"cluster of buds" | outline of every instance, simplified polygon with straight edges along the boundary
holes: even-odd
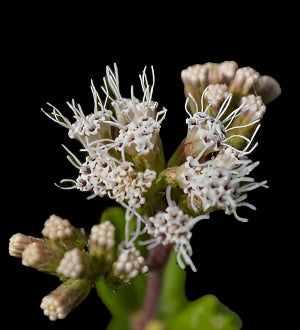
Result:
[[[52,215],[45,223],[42,232],[43,238],[37,238],[19,233],[12,236],[9,243],[9,252],[11,256],[22,258],[22,264],[57,276],[61,279],[62,284],[48,295],[42,299],[41,306],[45,314],[51,320],[61,319],[66,317],[69,313],[72,310],[84,300],[96,281],[103,276],[107,277],[111,283],[115,283],[115,289],[128,284],[130,280],[140,274],[144,274],[148,269],[143,258],[133,244],[130,249],[131,253],[125,261],[123,251],[116,251],[115,242],[115,228],[113,224],[107,220],[93,226],[89,235],[82,229],[75,228],[68,220]],[[124,269],[119,268],[120,258],[125,264]],[[129,264],[135,265],[128,273]],[[112,271],[112,269],[118,269],[118,271]]]

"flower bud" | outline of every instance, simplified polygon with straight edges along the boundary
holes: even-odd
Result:
[[[240,103],[240,110],[226,129],[226,133],[228,137],[226,143],[232,146],[237,149],[242,150],[245,146],[250,144],[254,136],[262,118],[266,110],[266,106],[264,105],[260,96],[256,96],[252,94],[247,96],[242,97]]]
[[[91,232],[89,240],[89,253],[98,257],[102,257],[107,260],[112,260],[114,251],[115,243],[115,228],[113,224],[109,221],[105,221],[97,225],[95,225],[91,228]]]
[[[265,104],[269,103],[278,97],[281,93],[281,89],[277,81],[273,78],[269,76],[262,76],[256,71],[250,67],[244,67],[237,70],[236,74],[229,88],[230,91],[235,93],[244,95],[251,94],[255,94],[260,96]]]
[[[108,284],[112,290],[116,290],[129,284],[131,279],[135,278],[139,275],[145,274],[149,269],[145,262],[144,258],[136,248],[133,243],[126,243],[124,242],[119,245],[119,255],[106,279]]]
[[[144,258],[136,248],[133,244],[128,243],[124,243],[119,245],[119,256],[117,260],[114,265],[114,274],[124,276],[125,281],[133,278],[148,271],[148,266],[146,266]]]
[[[49,219],[45,221],[43,230],[42,231],[43,236],[53,241],[53,242],[57,242],[69,248],[71,247],[75,247],[75,245],[81,246],[85,246],[85,237],[84,230],[73,227],[69,221],[60,217],[55,215],[51,215]]]
[[[71,250],[66,252],[60,262],[59,265],[56,270],[57,272],[58,273],[66,277],[69,277],[74,279],[83,277],[83,274],[88,267],[87,268],[88,262],[88,260],[85,251],[81,250],[77,248],[75,248]]]
[[[228,86],[234,77],[236,71],[238,67],[237,63],[233,61],[225,61],[221,63],[213,63],[209,62],[202,65],[198,64],[189,67],[182,71],[181,75],[184,86],[184,91],[187,98],[190,93],[196,101],[199,109],[201,105],[201,97],[203,92],[208,85],[213,84],[225,84]],[[191,102],[190,107],[191,113],[196,113],[196,105]]]
[[[48,295],[43,298],[40,306],[43,310],[45,315],[48,316],[51,321],[54,321],[58,319],[63,319],[77,306],[86,298],[90,291],[91,287],[91,282],[86,280],[78,279],[69,279],[63,283],[57,288]]]
[[[40,271],[56,274],[56,269],[65,251],[62,247],[50,241],[46,241],[39,240],[41,241],[36,241],[27,245],[24,250],[22,254],[22,265],[32,267]]]
[[[9,241],[9,254],[12,256],[21,258],[22,256],[23,251],[25,250],[26,246],[34,242],[43,241],[41,239],[26,235],[19,233],[17,233],[12,236]]]

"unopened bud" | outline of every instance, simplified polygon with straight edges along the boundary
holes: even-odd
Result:
[[[266,107],[263,103],[261,97],[250,94],[250,95],[242,97],[240,103],[240,109],[236,116],[228,127],[226,132],[228,137],[227,143],[237,149],[242,150],[245,146],[249,145],[256,132],[257,127],[260,125],[260,121],[265,113]]]
[[[23,252],[22,257],[22,264],[26,266],[32,267],[40,271],[53,273],[56,274],[56,269],[60,261],[63,256],[64,251],[61,247],[50,241],[36,241],[27,245]]]
[[[126,243],[122,244],[121,243],[119,248],[120,252],[119,256],[114,266],[114,275],[122,275],[129,280],[135,277],[148,271],[148,267],[145,263],[144,257],[140,253],[133,244]]]
[[[201,105],[201,97],[203,92],[208,85],[213,84],[225,84],[228,86],[234,78],[236,71],[238,67],[237,63],[233,61],[225,61],[221,63],[213,63],[209,62],[201,65],[197,64],[189,67],[182,71],[181,76],[182,80],[184,84],[184,89],[186,97],[188,97],[190,93],[196,101],[199,108]],[[190,102],[189,106],[192,113],[194,113],[197,111],[194,103]]]
[[[76,245],[74,244],[84,245],[84,242],[79,242],[84,239],[84,233],[82,229],[78,229],[71,225],[71,224],[67,219],[63,219],[60,217],[55,215],[51,215],[49,219],[44,223],[44,227],[42,231],[43,236],[55,242],[58,242],[68,247],[72,247]]]
[[[34,242],[42,241],[41,239],[30,236],[25,235],[20,233],[17,233],[12,236],[9,241],[9,254],[12,256],[21,258],[22,256],[23,251],[25,250],[26,246]]]
[[[229,90],[235,93],[241,93],[242,95],[251,94],[255,94],[260,96],[265,104],[269,103],[278,97],[281,93],[281,89],[277,81],[273,78],[269,76],[262,76],[256,71],[250,67],[244,67],[237,70],[235,77],[230,86]]]
[[[250,67],[242,67],[237,70],[234,78],[230,86],[230,91],[237,93],[246,94],[250,93],[253,86],[256,82],[259,79],[260,75],[257,71]]]
[[[115,243],[115,228],[110,221],[105,221],[97,225],[95,225],[91,228],[91,232],[89,240],[89,251],[91,255],[102,256],[106,259],[112,259]]]
[[[86,298],[90,291],[91,287],[91,282],[86,280],[78,279],[70,279],[63,283],[57,288],[48,295],[43,298],[40,306],[43,310],[45,315],[48,316],[51,321],[54,321],[58,319],[63,319],[77,306]]]
[[[61,274],[66,277],[69,277],[74,279],[77,278],[81,278],[84,272],[87,267],[87,259],[85,251],[81,250],[77,248],[75,248],[71,250],[66,252],[61,260],[59,265],[56,269],[57,273]]]

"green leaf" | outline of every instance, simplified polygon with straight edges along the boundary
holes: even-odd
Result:
[[[242,323],[239,317],[233,312],[228,308],[221,303],[215,296],[211,295],[206,295],[192,302],[188,303],[184,309],[179,313],[178,313],[168,320],[167,330],[183,330],[181,329],[190,330],[240,330],[242,327]]]
[[[129,324],[128,318],[122,317],[112,317],[112,318],[109,323],[107,328],[105,329],[108,330],[131,330],[131,328]]]
[[[135,312],[140,309],[143,303],[146,289],[147,280],[147,276],[140,275],[131,281],[131,283],[129,286],[121,288],[115,292],[110,289],[106,283],[105,278],[101,278],[100,280],[96,282],[96,289],[98,294],[112,315],[118,317],[126,317],[133,314]]]
[[[168,317],[172,317],[185,306],[188,302],[185,295],[185,286],[186,272],[179,267],[176,261],[176,252],[172,251],[165,269],[163,280],[162,287],[161,295],[159,305],[158,314],[160,318],[167,319]]]

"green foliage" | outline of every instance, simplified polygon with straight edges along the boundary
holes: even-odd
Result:
[[[129,323],[129,317],[137,313],[143,304],[147,281],[147,277],[141,275],[131,281],[130,285],[125,287],[121,288],[114,293],[106,283],[105,278],[102,277],[96,284],[96,289],[98,294],[112,315],[111,321],[107,329],[110,330],[130,330]]]
[[[176,262],[176,254],[173,250],[165,269],[160,300],[159,307],[159,317],[163,319],[171,318],[179,311],[184,307],[185,307],[188,302],[185,295],[185,286],[186,272],[179,267]]]
[[[159,307],[159,313],[158,317],[167,325],[166,330],[179,330],[183,329],[188,330],[237,330],[241,329],[242,323],[240,319],[236,314],[226,307],[213,295],[207,295],[191,302],[188,301],[185,295],[185,285],[186,273],[184,270],[180,269],[176,262],[176,254],[173,252],[170,257],[167,265],[165,271]]]
[[[185,308],[168,320],[167,330],[180,330],[182,329],[189,330],[240,330],[242,326],[242,323],[239,317],[233,312],[221,303],[215,296],[211,295],[207,295],[187,304]]]

